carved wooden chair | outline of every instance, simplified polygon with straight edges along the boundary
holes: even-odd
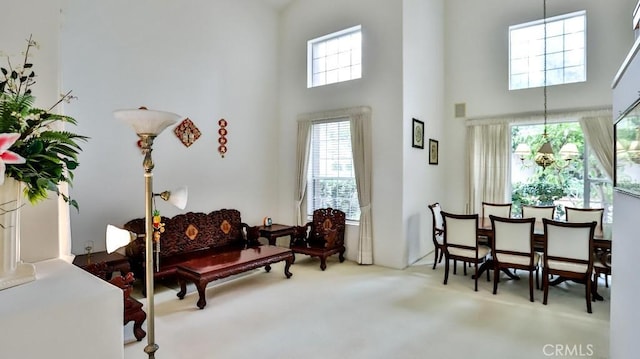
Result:
[[[555,212],[556,206],[542,206],[522,205],[522,218],[534,218],[538,222],[542,222],[542,218],[552,219],[552,221],[555,217]]]
[[[323,208],[314,210],[312,221],[307,223],[303,226],[296,226],[294,235],[292,235],[290,246],[294,254],[298,253],[320,258],[320,267],[323,272],[326,268],[326,261],[328,257],[339,253],[339,262],[345,261],[344,253],[346,250],[344,243],[345,227],[346,217],[344,212],[333,208]]]
[[[134,321],[133,333],[137,341],[141,341],[146,336],[146,332],[142,329],[142,325],[146,319],[146,314],[143,309],[143,304],[130,296],[133,287],[134,277],[132,272],[127,273],[124,275],[113,276],[110,280],[107,280],[108,267],[106,262],[100,262],[96,263],[91,263],[84,267],[85,270],[102,279],[122,289],[123,293],[124,306],[123,325],[126,325],[129,321]]]

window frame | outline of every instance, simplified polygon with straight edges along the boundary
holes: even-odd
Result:
[[[307,88],[321,87],[322,86],[354,80],[362,78],[362,25],[358,25],[345,29],[322,36],[307,41]],[[323,62],[325,70],[323,71],[314,72],[314,60],[322,58],[320,57],[314,58],[314,47],[323,43],[328,43],[333,40],[339,40],[357,33],[360,37],[360,41],[357,49],[350,47],[348,51],[336,52],[337,57],[341,54],[349,53],[349,66],[341,66],[337,65],[336,70],[340,71],[340,68],[349,68],[350,74],[347,79],[340,80],[339,73],[336,77],[336,81],[327,82],[326,75],[328,71],[326,68],[327,56],[321,56],[326,60]],[[325,81],[318,83],[314,83],[314,74],[323,73],[325,74]],[[353,62],[353,52],[359,53],[359,62]],[[354,76],[353,71],[355,67],[359,68],[358,76]]]
[[[587,20],[586,9],[569,13],[510,26],[508,30],[508,74],[509,90],[515,90],[582,82],[587,82]],[[539,52],[531,53],[531,49],[536,47],[530,44],[526,47],[529,52],[526,56],[514,57],[514,47],[518,49],[513,39],[515,30],[532,29],[541,25],[543,29],[545,22],[547,29],[541,37],[534,38],[530,37],[520,42],[520,46],[525,47],[522,43],[541,42],[543,47]],[[580,17],[583,21],[582,31],[567,32],[565,21],[572,20]],[[582,33],[582,47],[571,48],[567,42],[567,37]],[[571,66],[567,54],[571,51],[582,51],[581,62]],[[525,62],[522,72],[514,73],[514,63],[519,60]],[[559,34],[549,33],[549,28],[557,25],[561,23],[562,29]],[[526,76],[526,85],[519,86],[513,77]],[[581,67],[582,71],[575,79],[571,78],[572,69],[576,69]],[[561,73],[561,80],[554,80],[553,72]],[[559,49],[554,49],[554,42],[561,41]],[[560,65],[555,66],[557,56],[561,57]],[[539,69],[534,65],[537,56]]]

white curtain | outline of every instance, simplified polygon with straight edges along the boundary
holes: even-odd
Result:
[[[295,205],[295,209],[297,225],[302,226],[306,221],[306,208],[302,205],[305,203],[306,185],[306,175],[308,168],[308,164],[310,140],[309,132],[311,127],[311,121],[299,121],[298,124],[297,145],[296,152],[296,172]]]
[[[579,120],[585,139],[593,153],[600,163],[606,174],[608,175],[609,179],[613,179],[614,157],[614,138],[612,117],[610,116],[590,117],[584,117]]]
[[[361,264],[373,264],[372,218],[371,207],[371,191],[372,187],[371,178],[371,169],[372,165],[371,156],[371,135],[370,112],[367,111],[352,115],[350,121],[352,150],[357,190],[360,208],[358,258],[357,262]]]
[[[312,122],[342,118],[350,118],[351,137],[355,175],[359,204],[361,212],[359,224],[358,257],[358,264],[373,264],[373,236],[372,232],[371,181],[372,172],[371,163],[371,107],[356,107],[351,108],[302,114],[298,116],[297,161],[296,185],[295,202],[298,225],[303,224],[306,218],[305,197],[310,141],[309,133]]]
[[[468,213],[479,213],[482,201],[494,203],[508,203],[507,195],[510,165],[510,139],[511,135],[509,125],[506,121],[502,123],[467,126],[468,169],[467,192]]]

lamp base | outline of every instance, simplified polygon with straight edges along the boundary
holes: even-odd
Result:
[[[35,266],[30,263],[17,263],[16,269],[14,271],[7,273],[0,273],[0,290],[2,290],[23,284],[36,280],[36,275]]]
[[[154,343],[155,344],[149,344],[144,348],[144,352],[148,354],[148,358],[150,359],[154,359],[155,357],[155,353],[159,348],[159,346],[158,345]]]

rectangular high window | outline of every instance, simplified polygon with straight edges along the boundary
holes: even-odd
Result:
[[[362,73],[361,38],[361,26],[360,25],[327,35],[308,41],[307,56],[308,88],[356,79],[361,78]]]
[[[544,26],[545,20],[543,19],[509,27],[509,89],[513,90],[545,86],[545,61],[546,57],[546,86],[586,81],[586,14],[584,10],[546,19],[546,32]]]

